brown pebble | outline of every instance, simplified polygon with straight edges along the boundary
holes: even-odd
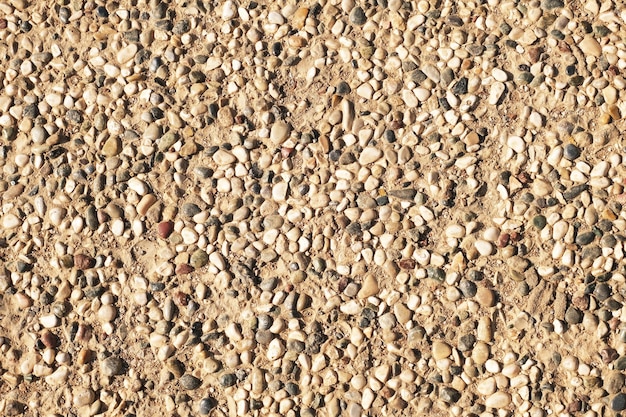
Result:
[[[507,233],[502,233],[498,238],[497,243],[497,247],[499,248],[503,248],[508,245],[510,239],[510,235]]]
[[[177,266],[175,272],[178,275],[184,275],[193,272],[194,268],[187,264],[181,264]]]
[[[159,223],[157,227],[157,231],[159,236],[164,239],[168,238],[170,236],[174,229],[174,223],[170,221],[165,221],[160,223]]]
[[[600,354],[604,363],[607,364],[611,363],[619,357],[619,355],[615,349],[611,348],[605,348],[600,351]]]
[[[83,365],[88,363],[92,361],[94,358],[94,352],[89,349],[85,348],[84,348],[78,353],[77,358],[77,362],[79,365]]]
[[[497,298],[495,293],[491,289],[484,287],[478,289],[475,297],[479,304],[484,307],[493,307],[496,303]]]
[[[416,266],[416,261],[413,259],[409,259],[403,259],[398,262],[398,264],[402,269],[406,269],[410,270],[415,268]]]
[[[181,291],[177,291],[174,295],[173,300],[174,298],[175,303],[180,306],[187,306],[189,302],[189,295]]]
[[[77,269],[82,270],[93,268],[95,264],[95,260],[91,257],[87,255],[81,254],[77,254],[75,255],[74,256],[74,265]]]
[[[61,343],[59,337],[55,334],[47,330],[46,329],[41,336],[41,341],[46,348],[54,348],[58,347]]]

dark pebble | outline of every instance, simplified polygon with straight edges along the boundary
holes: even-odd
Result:
[[[202,383],[202,381],[198,378],[194,376],[189,374],[184,374],[180,379],[180,383],[183,388],[187,390],[194,390],[200,387]]]
[[[344,81],[342,81],[337,85],[336,90],[336,94],[341,95],[345,95],[350,93],[351,91],[351,89],[348,83]]]
[[[578,324],[582,321],[583,315],[580,310],[572,306],[570,306],[567,310],[565,314],[565,321],[569,324]]]
[[[611,287],[607,284],[603,282],[602,282],[595,286],[597,287],[593,290],[593,294],[599,301],[603,301],[605,300],[611,296],[612,291]]]
[[[593,246],[588,246],[583,249],[581,253],[582,258],[585,259],[592,259],[594,260],[602,255],[602,251],[600,247],[595,245],[591,245]]]
[[[615,411],[622,411],[626,409],[626,394],[622,393],[618,393],[611,401],[611,409]]]
[[[176,24],[173,29],[173,33],[180,35],[184,34],[190,30],[190,24],[188,20],[182,20]]]
[[[547,222],[546,217],[542,215],[538,215],[533,218],[533,224],[536,228],[540,230],[544,228],[546,226]]]
[[[417,192],[415,189],[401,189],[399,190],[391,190],[387,193],[392,197],[393,197],[404,200],[413,200]]]
[[[69,20],[71,14],[70,10],[66,7],[61,7],[58,12],[59,18],[60,19],[62,23],[66,24],[70,21]]]
[[[23,110],[22,116],[25,117],[33,119],[39,116],[39,110],[36,104],[31,104],[26,106],[25,106]]]
[[[564,4],[563,0],[543,0],[541,4],[541,7],[545,10],[550,10],[558,8],[563,8]]]
[[[104,6],[98,6],[96,9],[97,16],[101,18],[106,18],[110,15],[109,14],[107,10]]]
[[[116,356],[112,356],[105,359],[102,363],[102,371],[105,376],[113,376],[123,374],[124,364],[123,360]]]
[[[356,25],[360,26],[365,24],[367,20],[366,17],[364,10],[359,6],[355,6],[350,13],[349,17],[351,22]]]
[[[588,185],[584,184],[574,186],[562,193],[565,200],[570,201],[574,199],[580,195],[580,194],[588,189]]]
[[[409,80],[415,82],[416,84],[420,84],[424,81],[425,81],[427,77],[420,69],[416,69],[416,70],[409,73]]]
[[[463,296],[467,298],[471,298],[475,296],[477,291],[477,287],[475,283],[471,281],[466,280],[462,280],[459,284],[459,289],[463,295]]]
[[[451,403],[455,403],[460,399],[461,395],[456,389],[448,387],[445,387],[440,390],[439,396],[444,402]]]
[[[465,77],[461,77],[455,84],[452,89],[452,92],[457,95],[460,95],[467,94],[468,90],[468,79]]]
[[[199,406],[199,413],[202,415],[208,415],[211,410],[215,407],[215,400],[212,398],[208,397],[201,400]]]
[[[182,208],[182,214],[187,217],[191,218],[202,211],[201,210],[196,204],[192,203],[185,203]]]
[[[220,384],[224,387],[230,387],[234,385],[237,381],[237,379],[236,375],[231,373],[228,373],[223,375],[219,378]]]
[[[619,370],[621,371],[626,370],[626,356],[620,356],[615,363],[615,369]]]
[[[460,336],[458,344],[458,349],[463,352],[466,352],[472,350],[476,341],[475,335],[471,334]]]
[[[579,234],[578,234],[575,240],[576,244],[583,246],[590,244],[595,239],[596,235],[593,232],[589,231],[591,232],[587,232]]]
[[[581,151],[580,150],[576,145],[572,144],[568,144],[564,147],[564,151],[563,156],[567,159],[571,161],[576,159],[581,155]]]

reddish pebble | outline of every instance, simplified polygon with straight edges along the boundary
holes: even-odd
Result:
[[[175,272],[178,275],[182,275],[191,273],[194,269],[190,265],[186,264],[181,264],[177,266]]]
[[[497,245],[499,248],[503,248],[508,245],[510,239],[510,235],[508,233],[504,233],[499,236],[497,241]]]
[[[46,330],[42,335],[41,337],[41,341],[46,348],[54,348],[58,347],[61,343],[61,342],[58,336],[51,332]]]
[[[281,148],[281,154],[283,158],[288,158],[293,154],[294,150],[293,148],[292,148],[285,147]]]
[[[512,232],[510,235],[510,241],[513,242],[519,242],[517,241],[521,240],[521,235],[517,232]]]
[[[410,270],[415,268],[416,266],[416,261],[413,259],[407,258],[409,259],[403,259],[398,262],[398,265],[403,269],[405,269]]]
[[[165,239],[169,237],[173,231],[174,229],[174,223],[170,221],[166,221],[158,224],[157,229],[158,234],[161,238]]]
[[[91,257],[83,254],[78,254],[74,255],[74,265],[77,269],[82,270],[93,268],[95,264],[95,260]]]
[[[181,291],[177,291],[179,292],[174,293],[173,298],[175,303],[180,306],[184,306],[188,305],[189,301],[189,295]]]

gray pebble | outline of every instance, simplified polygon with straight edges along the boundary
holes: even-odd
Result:
[[[202,381],[198,378],[194,376],[189,374],[184,374],[180,379],[180,383],[183,388],[187,390],[194,390],[200,387],[202,383]]]

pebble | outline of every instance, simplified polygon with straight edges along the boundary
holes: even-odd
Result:
[[[367,20],[367,18],[364,11],[360,6],[355,6],[350,13],[349,17],[351,22],[356,25],[361,26],[365,24]]]
[[[488,408],[493,408],[500,409],[508,407],[510,404],[512,399],[510,394],[505,392],[498,391],[488,397],[485,401],[485,406]]]
[[[181,386],[186,390],[194,390],[198,388],[202,385],[202,381],[196,377],[192,375],[188,374],[186,374],[181,377],[179,381]]]
[[[458,402],[461,397],[461,393],[455,389],[450,387],[445,387],[441,389],[439,396],[442,401],[449,403],[454,403]]]
[[[112,376],[121,375],[124,371],[124,362],[118,357],[114,356],[110,356],[102,361],[100,367],[102,374],[106,376]]]
[[[290,127],[287,123],[282,121],[278,121],[272,125],[270,133],[270,138],[272,142],[276,145],[280,145],[289,137],[290,131]]]

